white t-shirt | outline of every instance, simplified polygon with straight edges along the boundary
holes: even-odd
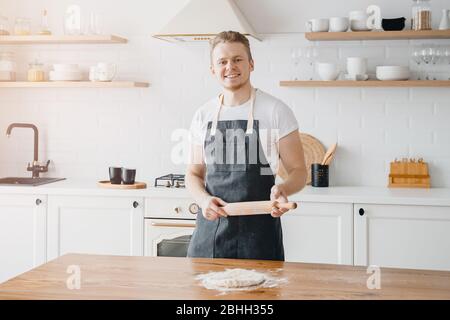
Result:
[[[253,112],[254,120],[258,120],[261,145],[267,160],[273,173],[278,172],[279,155],[278,148],[278,141],[285,136],[294,131],[299,129],[298,123],[291,109],[284,103],[280,100],[258,89],[256,92],[254,108]],[[190,129],[190,142],[195,145],[204,145],[207,131],[208,123],[213,122],[216,116],[218,108],[218,97],[214,97],[198,109],[193,118]],[[219,121],[234,120],[247,120],[249,115],[250,99],[243,104],[236,106],[222,106],[220,113]]]

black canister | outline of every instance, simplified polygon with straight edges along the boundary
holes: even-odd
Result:
[[[329,166],[327,165],[322,165],[318,163],[313,163],[311,166],[311,185],[314,187],[328,187],[329,185]]]

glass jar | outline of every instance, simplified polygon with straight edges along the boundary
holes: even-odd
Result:
[[[5,35],[9,35],[9,21],[7,17],[1,16],[0,17],[0,36]]]
[[[28,18],[16,18],[14,29],[14,34],[17,35],[30,35],[31,33],[31,20]]]
[[[412,12],[411,23],[411,30],[431,30],[432,26],[431,21],[432,20],[431,15],[431,9],[430,0],[413,0]]]
[[[10,52],[0,52],[0,81],[15,81],[16,79],[16,65],[14,59],[14,53]]]
[[[27,80],[31,82],[40,82],[45,80],[45,73],[44,71],[43,64],[36,61],[34,62],[29,64],[29,67],[27,75]]]

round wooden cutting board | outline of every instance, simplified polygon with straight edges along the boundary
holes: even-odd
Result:
[[[320,163],[322,162],[326,152],[325,148],[319,140],[311,135],[299,132],[303,147],[304,153],[307,172],[307,184],[311,184],[311,163]],[[284,181],[287,177],[287,173],[280,160],[278,174]]]

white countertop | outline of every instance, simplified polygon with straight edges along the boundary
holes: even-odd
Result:
[[[339,203],[393,204],[404,205],[423,205],[450,206],[450,189],[444,188],[417,189],[413,188],[362,187],[338,186],[333,186],[326,188],[315,188],[308,185],[300,192],[290,197],[290,200],[297,201]],[[83,181],[68,179],[65,180],[39,186],[0,186],[0,194],[24,194],[47,195],[67,195],[100,196],[143,197],[157,197],[188,198],[189,195],[186,189],[167,188],[161,187],[155,188],[150,182],[147,189],[132,189],[128,190],[118,189],[107,189],[98,187],[96,181]]]

